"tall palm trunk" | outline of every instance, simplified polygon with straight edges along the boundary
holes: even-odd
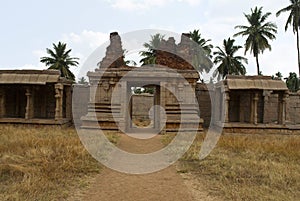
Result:
[[[298,66],[299,72],[298,76],[300,77],[300,58],[299,43],[299,36],[298,27],[296,30],[297,42],[297,46],[298,60]]]
[[[256,57],[257,71],[257,75],[260,75],[260,68],[258,58],[258,54],[254,57]]]

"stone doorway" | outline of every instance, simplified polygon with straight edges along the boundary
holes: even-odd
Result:
[[[145,84],[145,82],[141,83],[137,82],[127,82],[127,100],[128,110],[126,120],[126,132],[133,133],[154,133],[159,132],[160,128],[160,113],[159,109],[160,101],[160,88],[159,83],[155,84],[151,83],[152,84]],[[145,93],[135,94],[133,90],[142,89]]]
[[[120,36],[116,32],[110,34],[110,45],[107,47],[105,56],[98,64],[99,67],[93,72],[88,72],[90,84],[90,96],[87,114],[81,118],[82,122],[81,128],[88,129],[94,129],[111,130],[132,133],[158,133],[163,134],[169,132],[184,132],[203,131],[202,125],[203,121],[199,116],[199,110],[195,96],[195,90],[199,74],[189,62],[192,58],[193,52],[190,45],[191,40],[183,34],[180,42],[176,44],[174,38],[169,38],[168,41],[163,40],[161,49],[156,52],[157,56],[155,65],[146,65],[138,67],[134,66],[129,66],[125,64],[121,40]],[[132,120],[134,116],[133,114],[134,100],[133,101],[131,87],[144,87],[146,86],[155,86],[155,92],[152,103],[155,107],[153,114],[153,125],[141,127],[136,126]]]

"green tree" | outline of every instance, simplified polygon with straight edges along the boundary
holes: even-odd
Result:
[[[298,78],[296,73],[294,72],[290,72],[289,75],[289,77],[285,78],[288,89],[293,92],[297,92],[299,89],[299,78]]]
[[[284,8],[278,11],[276,14],[277,18],[282,12],[289,12],[289,16],[286,22],[285,29],[286,32],[290,24],[292,26],[294,34],[296,33],[297,41],[297,46],[298,60],[299,78],[300,76],[300,59],[299,40],[299,36],[300,18],[300,1],[298,0],[290,0],[290,2],[291,4]]]
[[[258,55],[264,51],[266,49],[267,49],[271,50],[271,46],[268,41],[269,38],[271,40],[276,39],[275,35],[277,32],[277,27],[275,23],[270,22],[266,22],[267,18],[271,15],[270,11],[265,14],[262,13],[262,7],[258,8],[259,7],[255,7],[254,10],[252,8],[250,14],[244,14],[249,24],[249,26],[241,25],[234,27],[243,30],[233,35],[235,36],[239,36],[239,35],[248,37],[247,38],[245,44],[245,55],[248,50],[249,52],[253,54],[256,59],[257,69],[257,73],[259,74],[260,73],[260,69]]]
[[[143,45],[147,50],[139,52],[142,57],[144,57],[139,61],[143,64],[141,65],[155,64],[156,62],[156,51],[158,48],[161,41],[163,40],[164,36],[159,33],[158,33],[154,35],[151,35],[151,41],[150,39],[149,43],[144,43]]]
[[[80,59],[75,57],[70,57],[70,55],[71,49],[67,50],[66,49],[66,44],[61,42],[60,41],[57,45],[53,43],[53,50],[47,48],[47,54],[51,55],[48,57],[41,57],[40,62],[45,63],[45,65],[50,67],[47,69],[55,69],[60,71],[61,77],[64,77],[71,80],[75,81],[75,77],[73,73],[68,69],[72,66],[76,66],[80,63],[76,60]]]
[[[282,80],[283,75],[282,74],[282,73],[278,71],[275,75],[272,75],[272,79]]]
[[[209,44],[210,41],[211,43],[211,39],[207,39],[207,40],[202,37],[200,32],[198,31],[200,30],[194,30],[191,32],[189,32],[190,36],[190,38],[200,46],[205,52],[207,57],[212,58],[211,52],[212,52],[213,45]]]
[[[136,88],[132,89],[134,94],[139,94],[143,93],[143,89],[140,87],[134,87]]]
[[[86,81],[85,77],[81,77],[78,82],[78,84],[88,84],[87,79]]]
[[[247,64],[247,60],[245,57],[239,56],[235,56],[236,52],[243,46],[238,46],[234,45],[235,40],[233,39],[228,38],[227,40],[223,39],[223,49],[219,47],[215,47],[219,50],[213,53],[214,57],[215,56],[214,60],[214,64],[218,65],[216,70],[214,71],[213,76],[214,77],[218,76],[218,80],[219,80],[227,75],[245,75],[246,73],[246,69],[243,63],[243,62]]]
[[[155,89],[154,87],[150,87],[144,86],[146,87],[134,87],[133,89],[133,93],[136,94],[140,94],[145,93],[154,94],[155,90]]]
[[[135,66],[138,64],[133,60],[126,60],[125,63],[125,65],[130,65]]]
[[[209,44],[209,43],[211,40],[210,39],[206,40],[207,39],[202,38],[201,33],[198,31],[200,30],[195,30],[191,32],[189,32],[189,36],[192,41],[194,41],[195,42],[191,43],[191,47],[193,51],[193,56],[192,65],[201,73],[203,73],[204,70],[207,74],[209,72],[212,66],[212,64],[210,60],[210,58],[212,58],[211,52],[212,52],[213,45]]]
[[[129,66],[128,65],[136,66],[138,64],[133,60],[125,60],[124,63],[125,61],[125,65]],[[126,55],[128,52],[128,50],[124,49],[123,50],[123,54],[125,58],[126,56]]]

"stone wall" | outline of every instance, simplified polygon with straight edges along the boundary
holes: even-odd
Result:
[[[202,83],[197,83],[196,88],[196,96],[199,106],[199,113],[200,117],[204,120],[204,124],[202,124],[206,127],[208,127],[210,124],[212,113],[211,101],[210,92],[213,92],[213,86],[204,84]]]
[[[211,101],[209,93],[214,91],[212,86],[200,83],[197,83],[196,90],[196,97],[199,105],[199,109],[200,117],[204,119],[204,126],[207,127],[209,126],[211,119],[212,112]],[[73,117],[74,123],[78,123],[81,117],[87,114],[87,107],[89,99],[89,85],[74,85],[73,90],[76,90],[76,93],[79,94],[80,98],[73,98]],[[149,94],[142,94],[138,95],[133,95],[132,98],[133,99],[132,112],[133,118],[142,118],[149,117],[149,111],[153,104],[153,95]],[[288,123],[291,124],[300,124],[300,93],[291,93],[289,96],[289,100],[287,109]],[[277,123],[278,117],[278,94],[269,94],[268,100],[264,106],[264,119],[265,123]],[[245,105],[245,113],[248,114],[244,120],[245,122],[249,122],[249,112],[248,110],[250,106],[244,103],[248,101],[241,100],[241,104]]]
[[[289,120],[291,124],[300,124],[300,93],[290,93],[289,98],[289,105],[288,110]]]
[[[76,95],[77,99],[73,97],[73,116],[74,124],[76,124],[80,125],[80,119],[81,117],[86,115],[88,111],[89,93],[90,93],[88,85],[83,85],[77,84],[73,86],[73,91]],[[132,114],[133,118],[142,118],[149,117],[149,111],[153,104],[154,98],[153,100],[153,95],[149,94],[134,94],[136,95],[132,95]]]
[[[87,85],[75,84],[77,85],[73,85],[73,96],[72,100],[73,108],[73,120],[75,125],[79,125],[81,124],[80,119],[81,117],[86,115],[88,111],[88,106],[89,98],[90,94],[89,85]],[[76,94],[76,97],[74,97],[74,94]]]
[[[33,103],[34,101],[34,118],[53,119],[55,118],[55,109],[56,105],[55,94],[55,90],[54,85],[49,85],[51,84],[48,85],[39,87],[34,90],[34,94],[44,94],[42,95],[38,95],[34,96]],[[47,107],[44,106],[47,105]]]
[[[264,107],[264,123],[278,123],[278,94],[272,94],[268,97],[268,101],[265,103]]]
[[[132,95],[132,118],[141,119],[149,119],[149,112],[151,108],[154,104],[154,98],[152,94],[134,94],[136,95]]]
[[[293,125],[300,124],[300,93],[290,93],[287,107],[287,123]],[[265,123],[277,123],[278,119],[278,94],[272,94],[268,97],[268,101],[265,105],[265,112],[264,116],[265,120]]]

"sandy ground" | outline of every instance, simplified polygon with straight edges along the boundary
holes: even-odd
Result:
[[[173,165],[165,169],[155,173],[140,175],[133,175],[122,173],[106,168],[103,169],[100,174],[93,178],[89,188],[83,192],[74,192],[74,195],[68,200],[109,201],[170,201],[215,200],[207,196],[206,192],[201,189],[201,185],[197,183],[197,180],[188,175],[180,175],[177,171],[175,165]],[[124,150],[134,153],[147,153],[159,150],[163,147],[159,136],[146,140],[132,138],[126,135],[122,135],[118,147]]]

